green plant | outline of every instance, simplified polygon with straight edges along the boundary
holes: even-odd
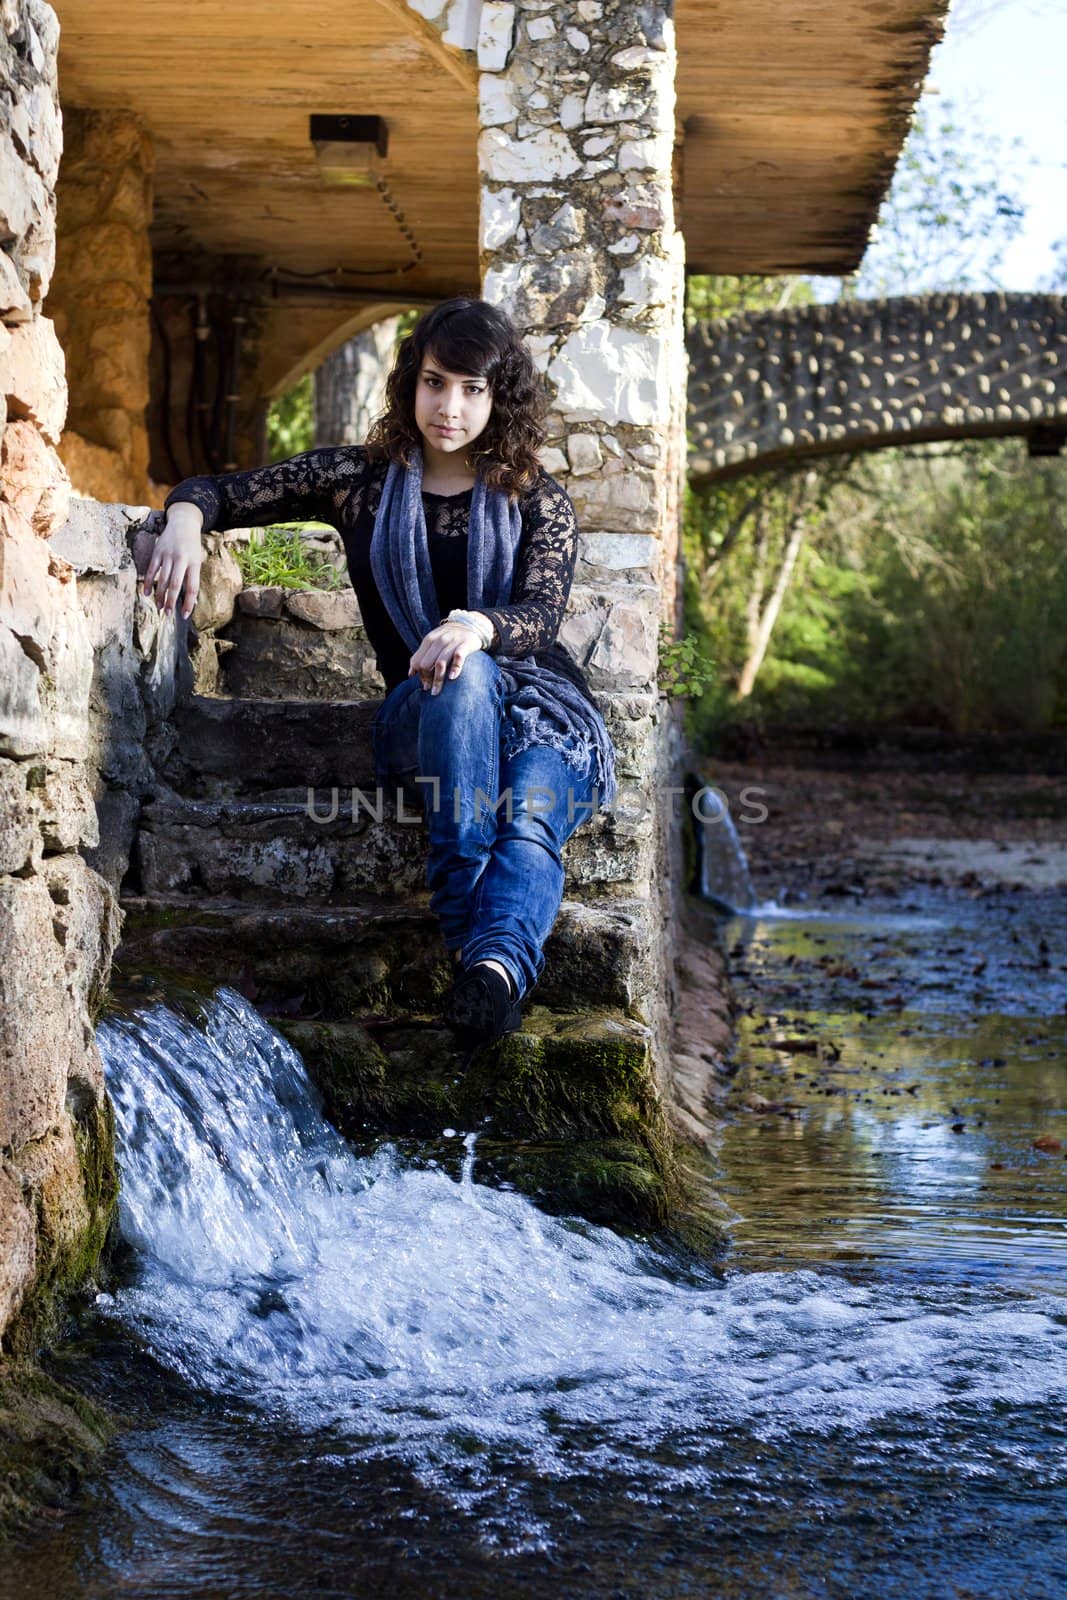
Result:
[[[290,389],[273,401],[267,413],[267,439],[270,461],[276,462],[312,448],[315,441],[315,418],[313,376],[308,372]]]
[[[258,531],[249,546],[235,552],[245,585],[267,585],[295,589],[343,590],[349,581],[345,575],[307,549],[301,533],[306,524],[275,524]]]
[[[661,623],[659,631],[659,663],[657,675],[658,687],[670,698],[693,698],[699,696],[715,679],[714,665],[695,637],[689,635],[677,640],[672,638],[669,624]]]

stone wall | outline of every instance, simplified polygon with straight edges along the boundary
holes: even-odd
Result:
[[[113,1210],[115,1188],[109,1108],[93,1033],[94,1013],[107,978],[120,920],[115,892],[123,853],[102,840],[94,793],[124,761],[134,790],[146,775],[135,712],[144,683],[149,706],[168,707],[174,691],[174,651],[149,615],[138,648],[134,620],[136,578],[126,531],[137,513],[70,503],[69,477],[58,452],[67,404],[64,357],[52,322],[42,313],[55,259],[55,186],[62,140],[56,85],[56,13],[42,0],[2,0],[0,7],[0,204],[4,243],[0,256],[0,399],[3,427],[0,496],[0,1351],[27,1352],[47,1334],[56,1301],[91,1270]]]
[[[148,400],[152,258],[148,229],[151,220],[153,145],[138,118],[126,111],[93,111],[63,106],[64,148],[56,194],[58,222],[55,272],[47,305],[66,356],[70,407],[59,451],[77,492],[107,502],[147,503],[149,498],[146,408]]]
[[[689,338],[690,380],[691,474],[721,476],[836,451],[881,448],[921,441],[983,436],[1030,435],[1041,449],[1042,435],[1067,440],[1067,300],[1057,295],[1003,294],[939,294],[796,308],[782,312],[746,313],[696,326]]]

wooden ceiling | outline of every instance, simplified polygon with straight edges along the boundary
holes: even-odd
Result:
[[[676,116],[684,132],[681,222],[685,236],[688,271],[736,274],[805,271],[840,274],[857,266],[881,199],[891,179],[934,43],[940,38],[948,0],[677,0],[676,23],[679,52]]]
[[[257,257],[292,272],[315,273],[341,265],[383,271],[365,280],[348,278],[345,285],[410,291],[413,296],[478,292],[477,94],[445,68],[431,32],[412,12],[411,21],[375,0],[57,0],[60,22],[59,83],[61,103],[96,108],[128,108],[145,119],[156,148],[154,244],[157,251],[192,250]],[[410,244],[376,189],[328,186],[320,177],[309,135],[311,113],[380,115],[387,121],[389,144],[383,170],[391,193],[422,255],[416,269],[395,274],[413,258]]]
[[[396,0],[134,0],[56,0],[61,29],[59,80],[63,104],[135,110],[150,128],[156,151],[154,244],[157,249],[254,256],[289,273],[321,273],[342,265],[381,275],[343,280],[376,300],[394,292],[415,300],[478,290],[475,76],[462,64],[452,64],[430,28]],[[844,271],[855,265],[896,160],[945,0],[678,0],[678,123],[685,132],[681,213],[690,270],[723,272]],[[411,271],[411,246],[376,189],[328,187],[318,173],[307,129],[311,112],[380,114],[390,129],[384,176],[422,258]]]

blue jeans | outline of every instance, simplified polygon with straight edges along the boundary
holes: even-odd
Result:
[[[488,958],[499,962],[511,974],[520,998],[534,986],[544,969],[543,945],[556,920],[564,891],[563,843],[593,811],[595,772],[580,779],[558,751],[538,744],[509,759],[500,754],[504,693],[499,664],[482,651],[468,654],[456,679],[445,678],[438,696],[423,688],[417,675],[396,686],[381,704],[372,728],[378,782],[412,788],[418,778],[428,827],[427,884],[447,949],[461,949],[464,967]]]

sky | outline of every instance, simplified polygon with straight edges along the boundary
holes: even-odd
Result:
[[[968,121],[972,118],[1007,145],[1017,137],[1022,144],[1017,159],[1026,218],[1022,234],[1007,251],[998,274],[999,286],[1013,291],[1042,287],[1054,269],[1054,242],[1067,237],[1067,0],[954,0],[944,40],[934,52],[923,98],[934,115],[949,101]]]

